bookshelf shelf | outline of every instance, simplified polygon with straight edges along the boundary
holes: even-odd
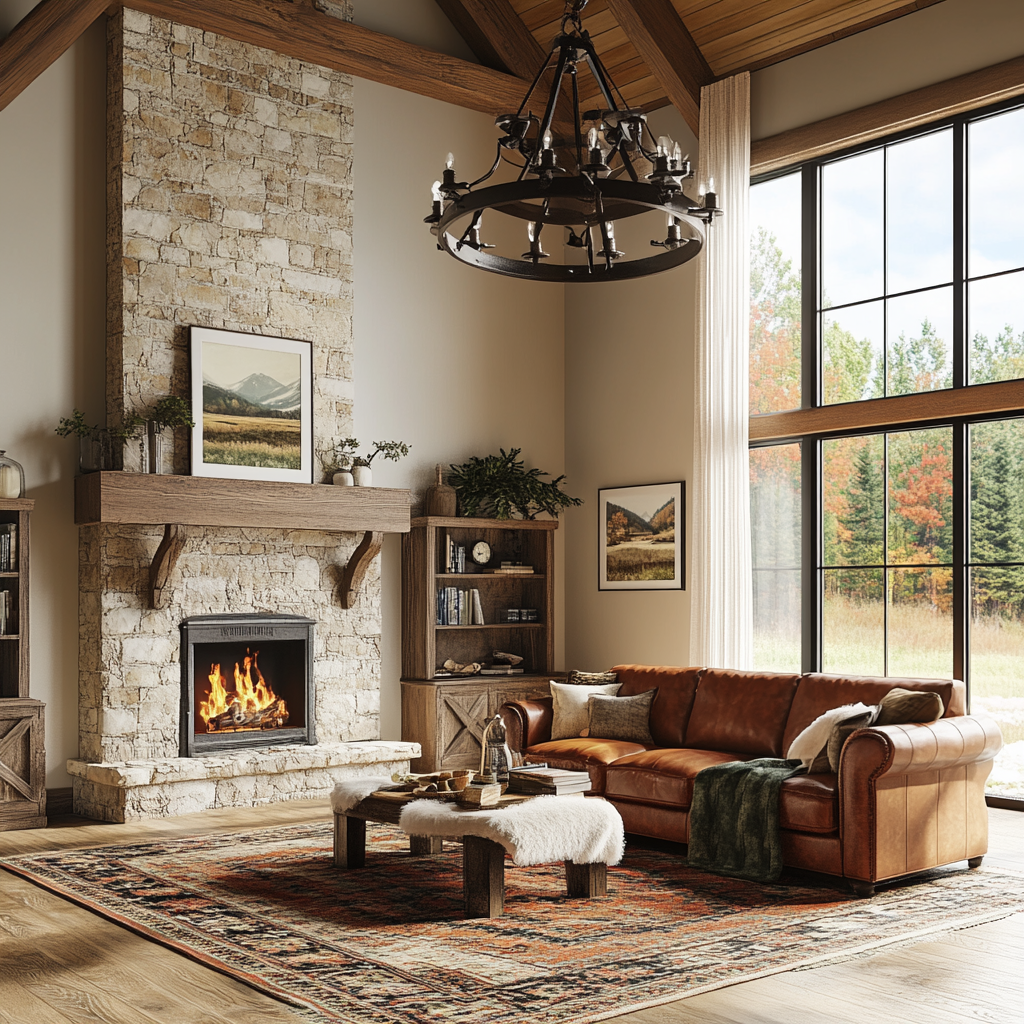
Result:
[[[554,520],[502,520],[436,517],[413,518],[411,532],[403,536],[402,687],[403,739],[420,742],[424,754],[413,763],[413,770],[423,772],[462,767],[479,767],[481,733],[487,721],[506,700],[548,695],[554,660],[554,532],[559,524]],[[535,573],[504,575],[479,570],[459,573],[448,572],[449,538],[454,547],[465,547],[467,558],[477,541],[485,541],[491,549],[491,567],[506,561],[533,566]],[[478,591],[485,624],[443,625],[438,623],[438,591],[448,588]],[[521,656],[522,675],[436,676],[448,658],[461,664],[490,662],[496,649]],[[503,610],[526,607],[536,612],[536,622],[499,622]]]

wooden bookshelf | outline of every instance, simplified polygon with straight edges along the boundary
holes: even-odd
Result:
[[[11,595],[9,617],[6,628],[0,637],[0,831],[46,827],[44,704],[30,697],[29,563],[30,557],[30,518],[35,502],[29,499],[0,499],[0,523],[17,526],[16,546],[11,570],[0,573],[0,589]]]
[[[487,721],[506,700],[548,695],[550,678],[563,678],[554,671],[554,532],[559,524],[554,520],[501,520],[435,517],[413,518],[410,532],[403,536],[402,687],[403,739],[421,743],[423,755],[412,763],[414,772],[479,767],[482,733]],[[437,592],[445,587],[479,591],[485,623],[469,625],[442,625],[437,622]],[[489,661],[495,649],[523,656],[523,674],[457,677],[437,676],[440,666],[449,658],[461,664]],[[447,536],[457,545],[466,547],[466,572],[455,573],[447,571]],[[496,575],[486,570],[509,560],[533,566],[535,573],[528,575]],[[536,609],[538,621],[498,622],[501,611],[508,609]],[[471,564],[470,550],[481,539],[491,547],[491,562],[481,567]]]

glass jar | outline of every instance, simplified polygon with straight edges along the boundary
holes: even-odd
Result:
[[[0,499],[14,499],[21,498],[25,491],[25,480],[23,467],[16,461],[6,456],[4,450],[0,450]]]

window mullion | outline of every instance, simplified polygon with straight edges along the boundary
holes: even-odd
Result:
[[[970,628],[969,624],[970,598],[970,571],[967,567],[969,538],[970,490],[969,426],[962,421],[953,424],[953,662],[953,677],[963,680],[968,688],[968,707],[970,698]]]
[[[966,242],[967,238],[966,205],[967,172],[966,165],[966,139],[967,125],[965,120],[961,120],[954,126],[953,137],[953,351],[953,388],[965,387],[968,380],[966,277]]]
[[[820,168],[814,163],[802,167],[801,194],[801,357],[801,408],[806,409],[819,408],[822,403],[821,369],[822,355],[820,348],[818,307],[819,303],[820,185]]]

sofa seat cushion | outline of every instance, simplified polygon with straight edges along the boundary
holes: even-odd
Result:
[[[831,773],[802,775],[790,778],[783,782],[780,794],[780,827],[787,830],[821,833],[829,833],[838,830],[838,777]]]
[[[617,761],[606,770],[605,796],[610,799],[619,799],[674,807],[683,810],[689,808],[692,798],[694,777],[703,769],[726,762],[749,760],[747,755],[684,748],[659,748],[632,754]]]
[[[594,738],[577,737],[548,741],[530,746],[523,751],[524,761],[531,763],[545,762],[551,767],[569,770],[589,771],[593,793],[603,793],[605,786],[605,773],[608,765],[621,758],[645,751],[646,747],[635,742]]]

